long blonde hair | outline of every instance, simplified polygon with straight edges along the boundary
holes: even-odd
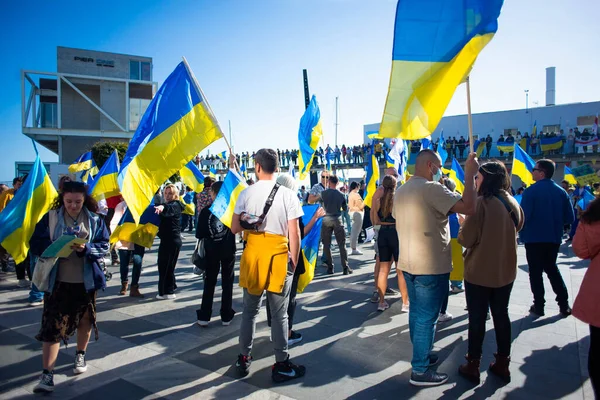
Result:
[[[384,177],[382,184],[384,189],[384,193],[381,198],[380,203],[380,207],[381,213],[384,218],[392,214],[393,200],[394,192],[397,185],[397,181],[395,177],[389,175]]]
[[[175,185],[173,184],[169,184],[164,188],[163,192],[166,192],[167,189],[170,189],[174,195],[174,200],[179,200],[179,191]]]

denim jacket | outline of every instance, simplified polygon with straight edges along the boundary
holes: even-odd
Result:
[[[86,213],[90,230],[88,241],[85,245],[85,250],[77,255],[84,258],[84,283],[86,291],[95,291],[93,272],[93,265],[103,258],[109,252],[109,235],[103,219],[96,214],[91,212],[84,207],[82,211]],[[49,225],[49,213],[47,213],[36,226],[34,233],[30,241],[30,254],[34,256],[39,257],[52,242],[50,238]],[[53,237],[56,239],[61,236],[64,230],[64,209],[62,206],[59,210],[49,212],[57,212],[57,224],[55,228]],[[58,259],[50,274],[49,278],[48,293],[52,293],[56,279]]]

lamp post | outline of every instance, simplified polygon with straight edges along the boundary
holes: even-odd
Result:
[[[525,90],[524,91],[526,95],[526,113],[528,113],[528,96],[529,90],[527,89]]]

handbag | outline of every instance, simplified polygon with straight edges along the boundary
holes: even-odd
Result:
[[[194,269],[194,273],[201,276],[202,272],[206,269],[206,254],[204,244],[204,239],[198,239],[195,248],[192,254],[190,261],[195,267]]]
[[[38,290],[44,292],[48,290],[49,284],[49,276],[58,259],[57,257],[39,257],[34,267],[34,271],[31,280]],[[57,213],[54,209],[48,212],[49,223],[48,221],[50,241],[53,241],[54,231],[57,225],[58,217]]]

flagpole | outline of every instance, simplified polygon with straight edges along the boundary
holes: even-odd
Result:
[[[471,107],[470,90],[470,77],[469,75],[466,79],[467,102],[468,120],[469,138],[470,152],[471,154],[474,150],[473,134],[472,117]]]
[[[205,97],[201,88],[197,80],[186,59],[185,56],[182,56],[183,63],[192,79],[197,93],[205,104],[205,105],[212,116],[214,120],[222,134],[222,138],[223,138],[228,148],[230,154],[233,154],[232,148],[229,141],[227,140],[226,136],[223,132],[209,104]],[[239,171],[239,167],[236,160],[234,160],[234,164],[235,168]]]

